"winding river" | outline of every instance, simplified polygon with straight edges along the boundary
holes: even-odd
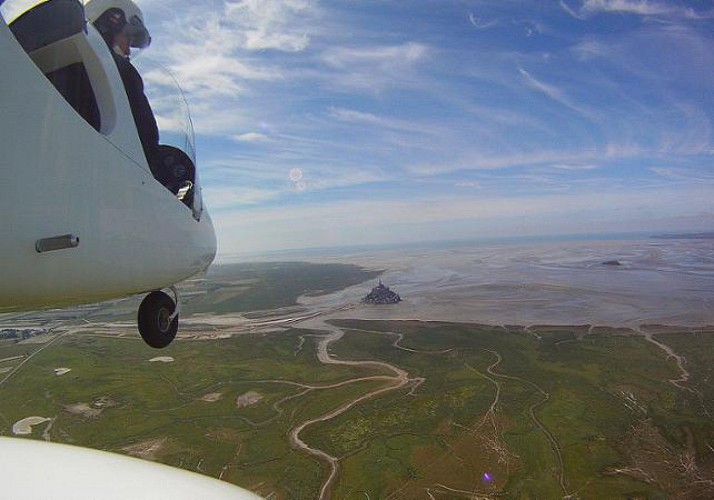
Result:
[[[340,415],[359,403],[389,391],[396,390],[412,382],[406,371],[387,363],[376,361],[363,361],[341,360],[331,356],[328,348],[331,343],[340,339],[345,334],[342,330],[321,320],[310,325],[311,329],[320,330],[329,332],[319,341],[317,348],[318,359],[325,364],[334,364],[354,366],[362,366],[375,368],[386,368],[394,373],[393,377],[379,375],[348,380],[334,385],[337,386],[358,381],[371,380],[387,380],[385,386],[365,394],[353,400],[347,402],[335,409],[322,415],[299,424],[290,431],[289,438],[292,446],[328,463],[331,471],[320,489],[319,500],[326,500],[330,498],[332,486],[337,477],[339,470],[339,458],[333,456],[320,449],[314,448],[305,443],[300,437],[300,433],[309,426],[318,422],[324,422]]]

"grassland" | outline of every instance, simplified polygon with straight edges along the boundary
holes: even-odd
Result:
[[[321,482],[322,465],[290,448],[286,435],[295,424],[331,409],[335,401],[346,400],[375,384],[355,384],[326,391],[313,390],[305,393],[297,384],[324,385],[366,375],[360,368],[323,366],[314,358],[314,339],[307,337],[298,351],[300,331],[257,337],[244,336],[211,342],[177,342],[160,353],[175,358],[171,363],[149,362],[156,352],[150,350],[140,341],[94,337],[90,334],[65,337],[26,363],[18,373],[0,388],[0,434],[9,435],[12,423],[28,416],[36,415],[52,418],[51,440],[122,453],[132,453],[241,484],[265,494],[277,489],[290,498],[311,498]],[[260,395],[260,402],[239,409],[235,402],[239,396],[252,391]],[[0,356],[5,358],[5,351],[19,352],[17,347],[0,346]],[[72,368],[61,377],[53,374],[56,367]],[[142,455],[142,450],[160,442],[149,455]],[[42,432],[39,428],[32,437],[41,438]],[[270,484],[269,489],[262,488],[261,483]],[[216,399],[204,398],[211,393]]]
[[[364,405],[358,415],[343,415],[307,435],[322,448],[345,457],[345,470],[335,496],[349,499],[361,491],[380,498],[396,488],[399,498],[416,498],[427,489],[449,495],[448,489],[433,486],[439,484],[457,490],[487,495],[499,492],[510,498],[558,498],[570,493],[582,498],[706,498],[713,493],[711,483],[714,454],[708,447],[714,439],[714,424],[698,403],[699,395],[679,388],[668,381],[679,375],[676,365],[659,349],[634,333],[607,329],[581,339],[577,328],[538,328],[539,339],[520,330],[457,324],[343,321],[338,325],[351,331],[335,348],[336,355],[383,359],[426,379],[413,394],[393,394]],[[711,363],[714,334],[701,332],[697,334],[705,353],[691,363],[694,372],[706,372]],[[377,455],[390,460],[379,468],[366,466]],[[498,390],[499,397],[494,416],[487,412]],[[480,479],[487,470],[496,479],[487,485]],[[385,449],[399,435],[398,444]],[[404,336],[395,346],[396,334]],[[497,354],[502,360],[493,367]]]
[[[679,375],[676,365],[643,337],[608,330],[578,339],[577,331],[538,329],[539,340],[522,329],[438,323],[339,321],[346,335],[330,349],[340,359],[381,360],[409,371],[412,384],[360,404],[332,420],[309,426],[300,437],[310,445],[342,459],[332,498],[424,498],[427,491],[436,498],[460,497],[468,492],[512,498],[561,498],[567,493],[582,498],[705,498],[713,491],[702,482],[698,491],[692,483],[712,479],[714,424],[702,410],[702,394],[681,389],[669,382]],[[30,359],[0,389],[0,434],[9,435],[12,423],[32,415],[53,418],[48,434],[52,440],[142,456],[230,481],[277,498],[314,498],[326,476],[325,464],[291,447],[287,437],[291,428],[384,385],[368,380],[335,387],[335,383],[385,373],[377,368],[320,364],[316,357],[316,332],[295,329],[269,335],[245,335],[223,340],[177,342],[160,354],[175,358],[171,363],[148,362],[153,355],[139,340],[68,334]],[[714,332],[663,334],[670,343],[695,335],[698,340],[693,352],[711,352]],[[31,354],[39,346],[6,342],[0,345],[0,359]],[[691,374],[707,373],[712,355],[689,360]],[[236,404],[239,395],[256,392],[260,401],[244,408]],[[73,370],[59,377],[53,373],[58,366]],[[41,438],[47,423],[34,430],[33,438]],[[488,471],[494,480],[485,483],[483,473]]]
[[[338,479],[330,486],[332,498],[564,498],[714,498],[714,393],[710,384],[714,362],[714,331],[653,327],[643,330],[681,356],[689,378],[682,383],[682,369],[666,352],[640,332],[612,328],[492,326],[438,322],[334,320],[319,331],[286,327],[270,333],[244,334],[214,340],[180,339],[161,352],[148,349],[137,336],[108,336],[115,317],[129,314],[130,307],[121,302],[91,312],[101,335],[72,316],[43,343],[0,341],[0,435],[11,435],[13,423],[33,415],[52,419],[35,427],[30,436],[143,457],[223,479],[277,499],[316,499],[331,470],[327,463],[290,444],[290,431],[378,390],[395,387],[356,404],[335,417],[306,426],[299,436],[306,444],[339,459]],[[193,286],[188,302],[201,313],[252,311],[255,317],[270,318],[270,308],[293,307],[300,292],[333,290],[373,276],[364,270],[268,264],[227,270]],[[326,348],[333,360],[379,361],[409,372],[406,384],[395,384],[394,371],[376,364],[323,364],[317,356],[319,342],[337,330],[345,334]],[[173,358],[172,362],[149,361],[159,355]],[[308,286],[299,280],[317,273]],[[57,376],[57,367],[72,370]]]

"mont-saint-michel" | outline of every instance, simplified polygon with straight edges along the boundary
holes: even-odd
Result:
[[[399,294],[392,290],[387,286],[383,284],[380,279],[378,285],[371,290],[362,300],[364,303],[376,305],[395,304],[399,303],[402,300]]]
[[[714,273],[706,240],[640,240],[453,247],[352,252],[347,259],[335,252],[313,260],[215,265],[206,276],[181,286],[183,320],[177,341],[163,351],[149,349],[134,330],[135,298],[71,310],[3,315],[0,330],[32,331],[38,334],[0,339],[0,433],[102,449],[177,466],[243,486],[267,498],[712,498],[714,494],[714,390],[710,382],[714,368]],[[393,307],[377,307],[361,300],[378,279],[409,299]]]

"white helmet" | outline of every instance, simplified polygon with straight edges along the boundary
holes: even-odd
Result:
[[[127,25],[131,41],[130,46],[136,48],[147,48],[151,42],[151,37],[144,24],[142,12],[132,0],[89,0],[85,6],[85,13],[87,20],[93,24],[105,38],[109,35],[113,35],[120,32]]]

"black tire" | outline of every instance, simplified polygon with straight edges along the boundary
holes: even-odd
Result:
[[[163,348],[169,345],[175,337],[178,329],[178,314],[169,323],[169,317],[174,313],[176,306],[172,298],[165,293],[160,291],[154,291],[147,295],[142,302],[139,308],[138,315],[138,329],[144,341],[153,348]]]

